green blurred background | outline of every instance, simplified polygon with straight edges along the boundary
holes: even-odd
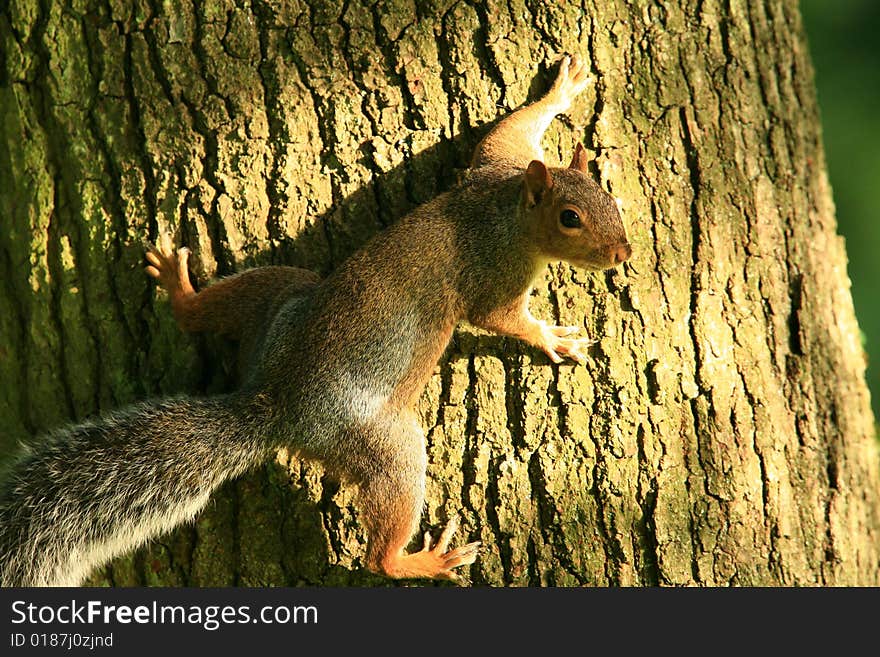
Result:
[[[863,335],[863,343],[869,355],[868,378],[875,418],[880,421],[880,315],[875,288],[880,282],[880,177],[880,40],[880,0],[801,0],[801,6],[815,68],[825,145],[840,233],[845,237],[856,312]]]

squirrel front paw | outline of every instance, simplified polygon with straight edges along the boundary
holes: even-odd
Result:
[[[588,338],[574,338],[566,337],[578,332],[580,328],[576,326],[550,326],[541,322],[540,338],[538,345],[550,358],[556,364],[563,362],[562,355],[570,358],[581,364],[585,364],[587,357],[584,350],[596,341]]]
[[[587,87],[591,80],[588,68],[583,59],[577,55],[566,55],[561,62],[558,74],[549,93],[560,107],[562,112],[567,111],[575,97]]]

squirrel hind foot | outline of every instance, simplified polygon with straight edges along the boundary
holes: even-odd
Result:
[[[145,245],[146,250],[145,257],[148,263],[145,269],[147,274],[156,279],[159,283],[169,294],[173,303],[184,299],[196,293],[189,278],[188,267],[188,259],[191,251],[183,246],[174,253],[167,252],[148,241]]]
[[[461,582],[461,576],[452,569],[473,564],[476,559],[481,545],[480,541],[472,542],[461,547],[449,550],[448,545],[458,526],[457,517],[453,517],[447,524],[437,541],[433,542],[430,532],[425,532],[423,549],[414,553],[401,553],[385,556],[376,567],[370,569],[395,579],[412,578],[425,578]]]

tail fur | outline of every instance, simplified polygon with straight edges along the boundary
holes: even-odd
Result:
[[[260,417],[232,395],[208,398],[178,398],[140,404],[79,425],[61,429],[37,440],[13,463],[0,486],[0,586],[77,586],[94,568],[193,518],[220,484],[262,461],[270,451]]]

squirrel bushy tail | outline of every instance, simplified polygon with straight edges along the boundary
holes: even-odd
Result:
[[[81,424],[57,430],[31,444],[4,474],[0,497],[0,586],[71,586],[79,584],[94,568],[195,516],[219,484],[264,461],[269,451],[264,417],[236,394],[206,398],[175,398],[141,403]]]

